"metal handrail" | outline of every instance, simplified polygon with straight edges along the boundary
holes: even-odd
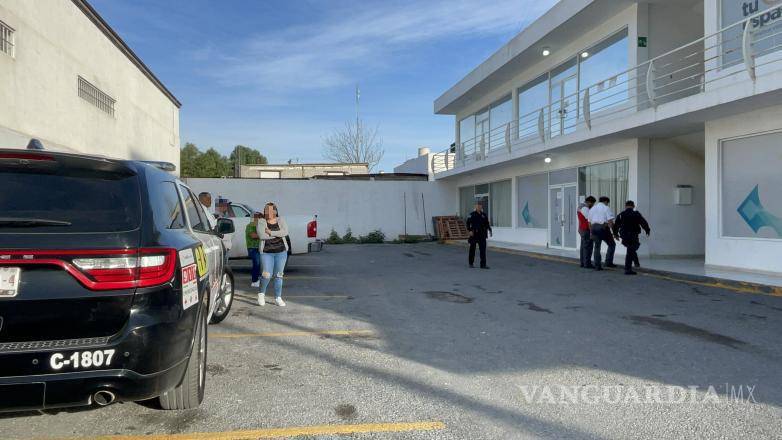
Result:
[[[754,48],[761,43],[781,35],[782,31],[765,34],[753,40],[755,29],[746,23],[781,6],[773,6],[709,34],[582,88],[556,101],[519,116],[516,120],[500,125],[435,155],[431,170],[436,173],[464,166],[468,163],[483,160],[493,155],[547,143],[553,138],[583,129],[591,130],[593,125],[620,113],[635,112],[703,92],[711,85],[744,72],[754,81],[757,69],[782,60],[782,56],[756,63],[757,59],[782,48],[782,43],[769,48]],[[736,28],[740,29],[737,35],[723,35]],[[742,53],[739,59],[734,60],[736,53]],[[735,68],[741,64],[745,64],[744,69]]]

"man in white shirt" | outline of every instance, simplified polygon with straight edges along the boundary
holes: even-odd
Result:
[[[607,196],[601,196],[596,204],[589,210],[588,217],[592,239],[594,246],[594,262],[595,270],[602,270],[601,253],[601,245],[604,240],[607,246],[606,259],[606,267],[616,267],[613,261],[615,246],[611,230],[613,226],[614,214],[609,206],[610,200]]]

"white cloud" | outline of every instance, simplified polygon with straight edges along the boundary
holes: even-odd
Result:
[[[201,65],[207,65],[204,73],[214,78],[223,86],[252,87],[272,95],[285,95],[292,92],[333,88],[353,82],[356,69],[383,69],[393,64],[389,59],[395,51],[403,50],[421,43],[448,39],[507,34],[521,29],[551,6],[556,0],[461,0],[451,1],[437,0],[423,2],[364,4],[347,9],[343,8],[330,12],[314,23],[251,35],[231,46],[223,46],[219,52],[210,47],[194,54]]]

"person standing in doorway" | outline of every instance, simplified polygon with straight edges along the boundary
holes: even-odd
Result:
[[[589,211],[597,200],[591,195],[586,197],[585,201],[580,207],[577,213],[578,221],[578,231],[581,238],[580,247],[580,267],[585,268],[594,268],[592,263],[593,243],[591,239],[591,235],[589,223]]]
[[[274,203],[270,202],[265,205],[263,218],[258,220],[257,229],[260,241],[259,247],[262,269],[260,289],[258,296],[258,302],[260,306],[265,306],[265,293],[273,275],[274,278],[275,303],[283,308],[286,304],[282,298],[282,290],[284,270],[287,259],[288,245],[285,238],[288,234],[287,224],[279,215],[277,207]]]
[[[605,196],[601,196],[596,204],[589,210],[588,219],[590,226],[591,236],[594,246],[594,266],[595,270],[603,270],[601,259],[601,245],[603,241],[607,244],[606,260],[606,267],[616,267],[613,260],[615,249],[615,243],[612,236],[611,229],[613,225],[614,215],[611,209],[608,205],[611,199]]]
[[[639,212],[635,210],[635,205],[632,200],[628,200],[625,205],[625,210],[617,216],[613,227],[614,235],[617,239],[621,237],[622,243],[627,249],[627,253],[625,259],[625,275],[634,275],[637,273],[632,270],[632,266],[635,262],[637,268],[640,266],[637,253],[640,246],[639,236],[642,229],[648,237],[650,233],[650,228],[648,223],[644,217]]]
[[[474,211],[470,213],[467,219],[466,224],[469,234],[469,251],[468,262],[470,267],[474,267],[475,253],[476,244],[478,245],[480,254],[480,267],[483,269],[489,269],[486,262],[486,253],[487,237],[492,235],[492,229],[488,217],[483,211],[483,205],[476,202]]]
[[[246,247],[248,252],[248,256],[251,260],[252,264],[251,275],[251,287],[260,287],[260,248],[259,250],[260,240],[257,231],[257,224],[262,215],[261,211],[253,213],[253,219],[247,226],[245,231],[246,243]]]

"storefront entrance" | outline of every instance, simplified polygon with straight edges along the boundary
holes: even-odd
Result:
[[[554,248],[567,249],[576,249],[577,245],[577,220],[576,216],[577,206],[577,184],[564,184],[562,185],[553,185],[549,187],[549,246]]]

